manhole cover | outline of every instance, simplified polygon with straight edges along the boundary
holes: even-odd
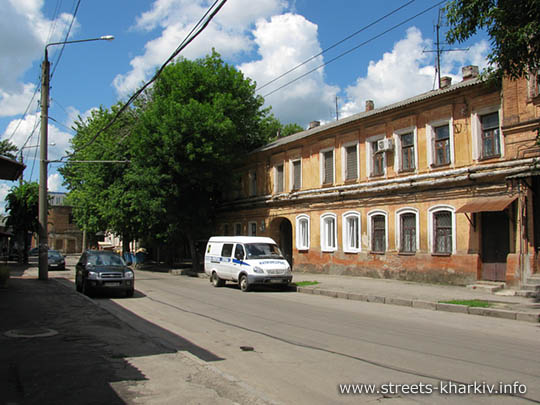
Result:
[[[36,328],[32,328],[18,329],[10,330],[4,333],[5,336],[15,338],[26,338],[43,337],[47,337],[54,336],[58,334],[58,332],[52,329],[46,328],[42,328],[38,327]]]

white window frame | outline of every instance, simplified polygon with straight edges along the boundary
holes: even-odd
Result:
[[[357,175],[356,180],[360,179],[360,160],[359,141],[354,141],[352,142],[346,143],[342,145],[342,151],[341,156],[343,164],[342,165],[342,176],[343,182],[348,181],[346,180],[352,181],[356,179],[347,179],[346,174],[347,176],[347,158],[346,149],[352,146],[356,146],[356,166]]]
[[[401,252],[401,216],[404,214],[415,214],[415,225],[416,229],[415,233],[416,253],[420,251],[420,229],[419,210],[415,208],[409,207],[403,207],[405,208],[398,209],[395,214],[395,227],[396,231],[395,234],[395,245],[398,252]]]
[[[428,209],[428,246],[430,254],[440,255],[434,251],[434,243],[433,239],[434,233],[434,219],[433,221],[434,214],[440,211],[451,211],[452,237],[452,253],[450,254],[455,254],[457,250],[457,234],[455,208],[449,205],[437,205]]]
[[[361,252],[362,239],[361,236],[362,235],[361,228],[361,216],[359,212],[355,211],[347,211],[342,216],[342,237],[343,251],[347,253],[356,253]],[[350,245],[350,242],[348,232],[348,220],[351,218],[357,218],[358,222],[358,231],[357,229],[358,237],[357,235],[358,241],[358,246],[357,248]]]
[[[337,236],[337,218],[336,214],[330,213],[326,213],[320,216],[320,232],[321,252],[336,252],[338,243]],[[334,224],[333,228],[334,242],[333,246],[327,243],[328,236],[326,231],[327,229],[326,222],[332,218]]]
[[[289,186],[290,184],[289,190],[292,191],[297,191],[301,190],[302,186],[302,159],[300,158],[293,158],[295,159],[290,159],[289,164],[290,170],[289,177],[290,181]],[[300,184],[298,189],[294,189],[294,163],[296,162],[300,162]]]
[[[296,217],[296,246],[297,250],[309,250],[310,246],[310,217],[305,214],[301,214]],[[303,220],[305,221],[307,229],[307,244],[302,240],[302,236],[301,229]]]
[[[382,152],[383,154],[383,174],[374,176],[372,172],[373,168],[372,162],[373,156],[372,147],[372,143],[376,142],[385,138],[385,134],[380,134],[367,138],[365,143],[366,145],[366,169],[368,178],[374,178],[372,177],[378,178],[382,176],[386,176],[387,170],[386,166],[387,160],[386,152]]]
[[[429,122],[426,126],[427,154],[427,160],[429,168],[435,168],[449,166],[453,165],[455,161],[454,152],[454,138],[453,117],[447,118]],[[434,128],[438,127],[448,125],[449,127],[450,161],[447,165],[435,165],[435,150],[434,145],[435,135]]]
[[[257,222],[255,221],[252,221],[248,222],[248,236],[257,236]],[[255,226],[255,234],[253,234],[252,229],[253,226]]]
[[[274,165],[274,193],[284,193],[286,188],[285,187],[285,163],[283,162],[279,162]],[[279,177],[278,171],[278,167],[281,166],[283,171],[282,174],[282,179],[283,187],[281,191],[278,191],[278,175]]]
[[[476,161],[484,159],[481,154],[482,150],[482,130],[480,116],[498,112],[499,118],[499,134],[500,158],[504,157],[504,139],[503,132],[501,128],[502,124],[502,107],[499,105],[474,110],[471,114],[472,146],[472,158]]]
[[[410,127],[404,128],[397,130],[395,130],[393,135],[395,147],[394,160],[394,171],[397,173],[416,173],[418,170],[418,145],[417,126],[412,126]],[[401,136],[409,133],[413,133],[413,140],[415,169],[412,171],[403,171],[401,165],[402,167],[402,149]]]
[[[378,215],[383,215],[385,220],[385,252],[374,252],[372,253],[379,254],[383,254],[389,252],[388,235],[388,213],[383,210],[373,210],[367,213],[367,219],[368,244],[369,251],[372,252],[372,223],[372,217]]]
[[[335,175],[336,177],[335,168],[335,152],[334,147],[329,147],[331,148],[327,148],[320,150],[319,154],[320,166],[320,183],[322,187],[322,185],[335,184]],[[331,151],[332,151],[332,160],[333,174],[332,183],[324,183],[325,174],[324,169],[324,153]]]

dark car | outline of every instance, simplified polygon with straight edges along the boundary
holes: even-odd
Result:
[[[133,270],[127,266],[122,257],[115,253],[107,251],[90,250],[83,253],[76,265],[76,272],[75,283],[77,291],[90,295],[95,291],[99,290],[104,291],[124,291],[127,297],[132,297],[134,293],[134,288],[135,278]]]
[[[65,257],[59,252],[55,250],[48,250],[48,269],[51,270],[65,270]]]
[[[33,247],[35,248],[31,248],[28,252],[28,256],[32,257],[34,256],[38,256],[39,254],[39,248],[37,247]]]

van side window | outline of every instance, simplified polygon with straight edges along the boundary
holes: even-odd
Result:
[[[245,257],[244,249],[242,245],[241,244],[237,244],[235,249],[235,253],[234,257],[239,260],[243,260]]]
[[[233,248],[233,244],[223,244],[221,255],[223,257],[231,257],[232,252]]]

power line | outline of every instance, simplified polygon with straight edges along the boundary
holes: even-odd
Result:
[[[80,3],[81,0],[78,0],[78,1],[75,7],[72,17],[71,22],[65,35],[64,42],[63,40],[64,43],[60,50],[56,59],[56,62],[52,65],[54,65],[53,69],[50,75],[51,80],[53,76],[58,65],[64,50],[66,43],[65,43],[68,39],[70,33],[77,14]]]
[[[74,149],[73,153],[61,158],[61,160],[74,154],[91,145],[98,137],[100,135],[114,124],[118,118],[137,97],[144,92],[145,89],[158,78],[168,64],[203,31],[214,17],[220,10],[223,7],[227,0],[216,0],[182,42],[160,68],[152,78],[131,96],[128,100],[117,112],[110,121],[95,134],[90,140],[90,141],[78,148]],[[124,139],[122,137],[120,141]]]
[[[383,16],[369,24],[365,26],[341,40],[337,42],[315,55],[302,62],[294,67],[275,78],[261,86],[255,90],[259,91],[264,88],[285,76],[314,59],[344,42],[369,28],[404,8],[414,2],[416,0],[410,0],[409,2],[403,5]]]
[[[263,96],[265,98],[270,95],[280,90],[301,79],[319,69],[327,65],[348,54],[380,37],[422,15],[446,2],[446,0],[442,0],[436,4],[405,20],[397,24],[377,35],[346,51],[340,54],[334,58],[326,62],[290,81]]]

